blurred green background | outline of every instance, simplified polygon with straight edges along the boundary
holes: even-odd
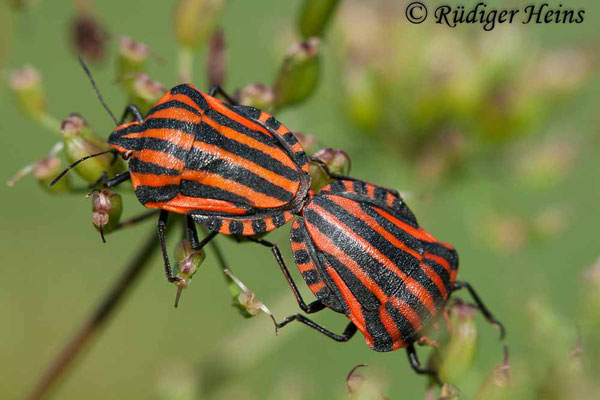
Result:
[[[371,12],[361,12],[357,2],[343,0],[321,49],[322,67],[318,89],[307,101],[276,114],[288,128],[316,136],[324,147],[343,148],[352,158],[352,176],[401,190],[423,226],[440,239],[454,244],[460,255],[460,278],[471,282],[507,328],[514,377],[521,398],[542,398],[543,386],[557,381],[555,368],[576,344],[578,326],[584,339],[584,362],[589,382],[598,377],[600,309],[598,272],[582,275],[599,257],[597,228],[600,222],[599,71],[597,67],[600,35],[597,27],[600,9],[597,2],[578,0],[567,6],[586,9],[584,24],[500,26],[488,33],[477,27],[434,27],[430,20],[420,25],[407,25],[399,2],[376,2]],[[327,399],[346,396],[345,375],[356,363],[370,364],[363,374],[379,384],[389,398],[423,398],[426,381],[411,372],[403,351],[379,354],[368,349],[360,334],[347,344],[336,344],[303,326],[288,326],[276,337],[268,316],[244,319],[229,305],[231,300],[211,252],[176,310],[172,307],[174,288],[166,283],[158,257],[124,303],[118,313],[59,388],[56,399],[184,398],[188,386],[203,394],[197,398],[232,399]],[[11,188],[0,186],[2,201],[0,313],[0,399],[21,398],[106,291],[154,222],[110,235],[103,245],[90,222],[90,205],[83,195],[49,196],[30,176]],[[39,1],[18,13],[0,5],[0,66],[4,74],[0,89],[1,170],[6,181],[25,164],[42,158],[58,139],[21,114],[5,81],[10,71],[24,64],[34,65],[42,74],[51,114],[63,120],[70,112],[81,112],[98,133],[107,136],[112,126],[75,59],[68,33],[76,9],[68,2]],[[239,1],[229,1],[221,23],[226,35],[228,60],[226,89],[234,90],[255,82],[272,83],[288,47],[300,39],[294,29],[302,1]],[[149,61],[149,74],[168,88],[176,84],[176,48],[173,30],[173,3],[132,1],[99,1],[94,8],[110,33],[127,35],[150,46],[165,62]],[[280,319],[298,309],[268,249],[219,238],[231,268]],[[471,397],[502,357],[496,331],[478,317],[480,342],[474,367],[458,385],[466,399]],[[496,88],[472,88],[479,83],[515,88],[527,111],[511,120],[494,114],[504,103],[490,95],[470,98],[463,116],[455,110],[457,86],[468,93],[492,93]],[[116,40],[110,40],[106,60],[91,67],[111,109],[120,110],[126,104],[114,78]],[[574,85],[546,91],[553,83],[534,83],[538,63],[548,58],[544,71],[561,82],[574,77]],[[443,91],[431,63],[433,57],[442,73],[455,67],[458,84]],[[347,319],[327,310],[314,319],[335,331],[342,331]],[[205,51],[201,51],[194,66],[194,84],[206,88]],[[268,236],[282,248],[289,264],[288,226]],[[131,193],[125,193],[125,215],[134,215],[143,210]],[[353,101],[357,93],[378,107],[365,116]],[[419,348],[423,361],[428,350]]]

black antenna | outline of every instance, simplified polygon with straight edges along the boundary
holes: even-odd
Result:
[[[108,153],[115,153],[118,151],[114,149],[110,149],[105,151],[104,151],[86,156],[72,163],[49,183],[49,187],[53,186],[56,182],[57,182],[73,168],[83,161],[95,157]]]
[[[81,57],[79,55],[78,59],[80,64],[84,70],[90,81],[96,93],[99,100],[103,106],[109,114],[117,126],[119,125],[119,124],[116,118],[105,102],[95,82],[89,69]]]

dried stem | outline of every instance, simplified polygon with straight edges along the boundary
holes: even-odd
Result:
[[[69,370],[76,358],[93,339],[114,312],[121,301],[130,290],[142,271],[147,267],[152,256],[159,247],[156,234],[152,232],[146,239],[143,245],[138,251],[121,275],[99,305],[53,361],[38,381],[27,399],[34,400],[41,399],[47,396],[49,392]]]

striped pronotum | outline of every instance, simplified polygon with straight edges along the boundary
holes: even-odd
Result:
[[[226,234],[252,235],[270,231],[290,221],[293,213],[299,211],[307,197],[310,181],[308,159],[301,146],[290,131],[267,113],[251,107],[228,105],[213,97],[202,93],[193,86],[185,84],[171,89],[149,112],[141,123],[135,122],[121,125],[110,135],[109,143],[128,159],[132,182],[138,199],[144,206],[188,215],[211,230]]]

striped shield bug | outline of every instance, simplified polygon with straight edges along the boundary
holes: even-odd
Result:
[[[134,105],[128,105],[119,123],[104,102],[86,65],[80,60],[101,102],[118,126],[107,139],[113,153],[129,161],[129,170],[111,178],[103,177],[104,187],[111,188],[130,179],[139,201],[146,207],[160,209],[158,228],[167,279],[171,282],[180,283],[179,290],[184,286],[179,277],[173,275],[165,245],[165,229],[169,212],[186,215],[189,239],[194,249],[201,248],[218,234],[249,236],[271,231],[290,221],[302,208],[307,199],[311,181],[310,176],[309,159],[298,141],[287,128],[266,112],[251,107],[238,105],[216,85],[207,93],[203,93],[190,84],[179,85],[168,91],[144,117]],[[85,157],[72,164],[52,181],[51,186],[80,162],[107,152],[102,152]],[[198,242],[195,222],[205,226],[211,233],[203,240]],[[230,104],[215,98],[220,93]],[[133,121],[125,122],[131,116]]]
[[[290,238],[294,259],[305,281],[317,300],[307,305],[302,298],[280,254],[276,258],[290,285],[302,310],[308,314],[327,308],[346,315],[351,321],[341,335],[332,332],[300,314],[291,315],[276,325],[280,328],[295,320],[304,324],[339,342],[347,342],[358,330],[364,335],[366,342],[371,349],[382,352],[405,348],[411,365],[416,372],[435,375],[435,371],[421,368],[413,343],[424,337],[423,330],[431,319],[443,311],[451,294],[461,288],[466,288],[486,319],[500,329],[501,339],[504,335],[504,327],[490,312],[469,283],[456,280],[458,269],[458,254],[451,245],[439,241],[419,225],[413,213],[396,191],[354,179],[338,176],[338,180],[325,187],[317,194],[312,195],[299,216],[293,223]],[[264,245],[276,246],[261,239]]]

